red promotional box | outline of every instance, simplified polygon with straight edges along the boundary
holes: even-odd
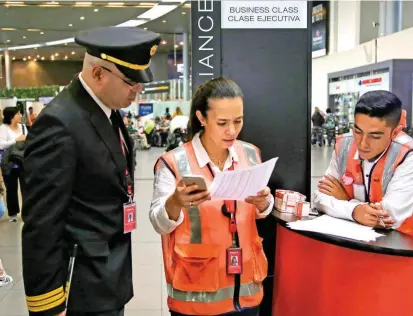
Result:
[[[279,189],[281,190],[276,190],[275,195],[275,207],[281,212],[289,213],[294,214],[296,208],[297,202],[304,202],[306,199],[306,197],[298,192],[293,191],[289,190],[285,190]]]

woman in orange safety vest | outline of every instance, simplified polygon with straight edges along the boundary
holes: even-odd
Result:
[[[263,281],[267,275],[267,262],[256,226],[256,219],[265,217],[272,211],[274,200],[268,187],[264,188],[254,196],[241,201],[233,201],[211,200],[209,191],[200,191],[197,185],[185,186],[182,177],[189,175],[198,175],[204,178],[207,185],[211,184],[217,172],[246,168],[262,162],[259,151],[254,145],[236,140],[243,126],[243,95],[239,86],[232,80],[225,78],[218,78],[206,82],[198,88],[192,100],[189,127],[189,142],[163,155],[155,165],[155,177],[154,194],[150,211],[150,219],[156,231],[162,235],[163,260],[167,285],[168,305],[172,316],[191,315],[218,315],[257,316],[263,296]]]

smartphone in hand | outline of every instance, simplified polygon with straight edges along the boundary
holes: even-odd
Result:
[[[184,176],[182,179],[186,186],[197,185],[198,185],[199,189],[196,191],[199,192],[208,190],[208,188],[205,180],[202,176],[198,175],[190,175],[188,176]],[[194,193],[196,193],[195,191]]]

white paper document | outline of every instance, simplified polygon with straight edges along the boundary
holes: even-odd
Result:
[[[372,227],[361,225],[357,223],[341,219],[336,218],[326,215],[321,216],[311,220],[300,220],[295,222],[291,222],[286,225],[293,230],[298,230],[309,231],[327,234],[335,236],[347,238],[366,242],[373,241],[380,237],[385,236],[382,234],[380,234],[374,231]]]
[[[220,172],[216,174],[214,180],[209,189],[211,194],[211,199],[228,200],[243,200],[250,196],[256,196],[258,192],[265,188],[268,184],[270,178],[278,158],[274,158],[264,163],[256,165],[252,167],[238,170]]]

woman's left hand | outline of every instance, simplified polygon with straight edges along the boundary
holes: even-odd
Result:
[[[256,194],[258,195],[256,196],[251,196],[245,199],[245,202],[252,204],[261,212],[265,211],[269,206],[270,205],[269,196],[271,193],[270,189],[267,187]]]

